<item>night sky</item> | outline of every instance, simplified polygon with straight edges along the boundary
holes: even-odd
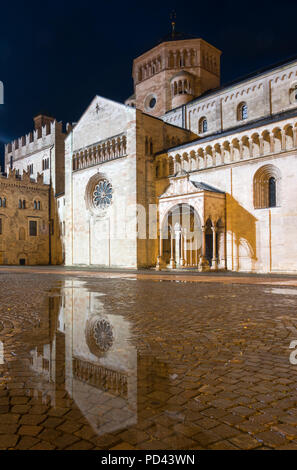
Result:
[[[4,84],[4,105],[0,105],[0,156],[4,153],[3,144],[23,135],[33,128],[32,117],[40,112],[46,112],[66,123],[76,121],[96,94],[122,102],[133,93],[131,73],[133,59],[156,44],[158,40],[170,31],[170,11],[176,10],[176,30],[201,37],[223,51],[221,67],[221,83],[225,84],[259,69],[297,55],[297,36],[296,31],[297,3],[290,1],[275,2],[271,1],[228,2],[200,1],[191,2],[163,1],[139,2],[135,4],[127,2],[89,1],[78,2],[63,0],[18,2],[5,0],[0,7],[1,26],[0,31],[0,79]]]

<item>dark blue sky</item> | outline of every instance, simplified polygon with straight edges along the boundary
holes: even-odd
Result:
[[[296,31],[297,3],[285,0],[276,2],[264,0],[244,2],[225,1],[217,2],[197,1],[193,2],[153,1],[135,4],[127,2],[88,1],[76,2],[67,0],[12,1],[5,0],[0,7],[1,22],[0,35],[0,80],[4,82],[5,104],[0,106],[0,156],[3,152],[3,144],[28,132],[33,126],[32,117],[42,110],[65,122],[77,120],[96,93],[122,102],[133,92],[131,75],[132,59],[151,47],[170,30],[169,12],[174,8],[177,15],[177,30],[202,37],[223,51],[222,60],[222,84],[297,54],[297,38]]]

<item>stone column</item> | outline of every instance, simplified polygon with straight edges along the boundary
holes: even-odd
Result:
[[[162,230],[160,230],[159,235],[159,253],[157,259],[157,261],[156,270],[160,271],[161,269],[162,262],[163,248],[162,234]]]
[[[181,237],[181,231],[182,230],[179,229],[175,230],[175,262],[178,267],[180,265],[182,260],[180,250],[180,242],[179,244]]]
[[[234,160],[234,146],[231,142],[229,146],[230,150],[230,162],[233,162]]]
[[[264,155],[264,140],[263,136],[260,136],[259,139],[259,150],[260,156]]]
[[[185,262],[184,255],[184,236],[182,230],[180,232],[180,266],[184,266]]]
[[[219,268],[222,269],[226,269],[226,250],[225,243],[226,245],[225,236],[225,230],[226,229],[222,230],[216,235],[219,236],[219,251],[220,249],[219,258]]]
[[[240,139],[239,144],[239,154],[240,154],[239,156],[240,160],[243,159],[244,155],[243,147],[243,143]]]
[[[274,135],[273,133],[269,133],[270,143],[270,149],[271,153],[274,153]]]
[[[286,132],[283,128],[281,131],[281,150],[286,150]]]
[[[174,258],[174,254],[173,239],[174,233],[172,228],[171,227],[170,232],[171,237],[170,240],[171,251],[170,264],[170,268],[173,269],[177,266],[176,265]]]
[[[293,147],[296,148],[297,146],[297,127],[294,127],[293,130]]]
[[[213,251],[212,264],[212,268],[213,270],[217,270],[218,268],[217,258],[216,241],[216,237],[217,231],[216,227],[212,226],[213,240]]]
[[[206,244],[205,233],[206,227],[204,226],[201,227],[202,233],[202,242],[201,255],[199,263],[199,271],[205,271],[209,270],[209,264],[207,259],[206,258]]]
[[[248,139],[249,145],[249,150],[250,156],[252,159],[253,155],[253,142],[251,138]]]
[[[186,229],[184,229],[184,233],[183,237],[184,245],[183,254],[184,262],[184,266],[187,266],[187,236],[186,238],[187,233]]]

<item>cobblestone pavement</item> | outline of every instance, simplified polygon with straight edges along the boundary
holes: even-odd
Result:
[[[289,277],[274,278],[238,276],[232,278],[182,275],[116,274],[56,270],[6,268],[0,270],[0,449],[297,449],[297,365],[290,364],[290,342],[297,339],[296,303],[297,299],[296,279]]]

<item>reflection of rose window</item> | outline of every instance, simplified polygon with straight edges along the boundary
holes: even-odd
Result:
[[[104,209],[108,208],[111,204],[112,198],[112,185],[106,180],[101,180],[95,187],[95,189],[93,193],[93,200],[95,207],[101,208]]]
[[[113,334],[112,327],[109,322],[104,319],[100,319],[102,320],[97,321],[94,326],[93,328],[94,336],[95,341],[100,350],[105,352],[109,350],[113,343]]]

